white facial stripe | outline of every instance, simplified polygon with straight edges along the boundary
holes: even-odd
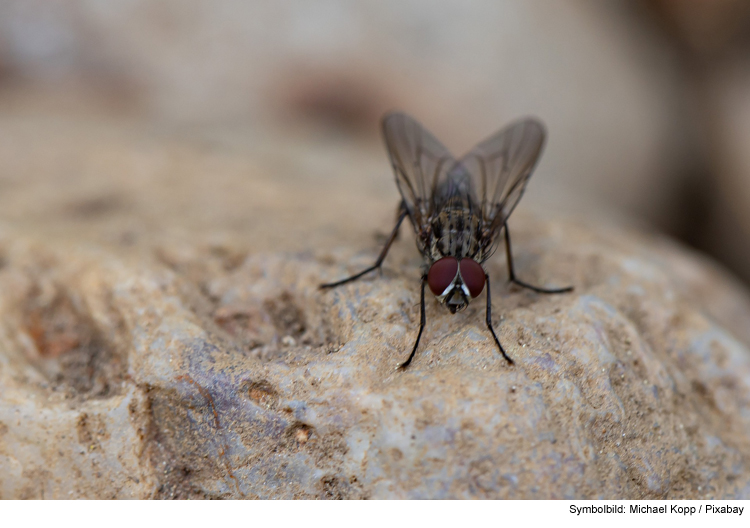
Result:
[[[460,280],[460,270],[457,270],[456,275],[453,280],[446,288],[437,298],[440,302],[443,302],[446,297],[451,291],[455,286],[457,281]]]
[[[454,280],[437,298],[442,303],[448,295],[457,285],[457,283],[461,282],[461,289],[465,295],[467,301],[473,299],[468,288],[461,279],[459,273]]]
[[[441,299],[447,296],[449,292],[453,289],[454,285],[452,282],[443,292],[439,297]]]

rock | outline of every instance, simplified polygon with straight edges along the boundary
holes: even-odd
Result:
[[[542,285],[576,285],[573,294],[544,296],[505,285],[505,266],[499,255],[489,261],[497,332],[515,366],[504,363],[483,324],[483,298],[456,316],[429,299],[426,331],[415,360],[404,373],[395,370],[415,339],[418,320],[418,257],[408,236],[398,243],[381,277],[373,276],[326,293],[316,285],[357,269],[376,255],[369,243],[347,249],[249,253],[246,258],[227,258],[240,248],[183,247],[157,259],[129,261],[103,248],[80,247],[4,230],[0,276],[0,311],[4,323],[0,341],[0,492],[3,498],[199,498],[748,498],[750,494],[750,357],[747,330],[741,326],[750,313],[747,295],[712,265],[661,239],[607,227],[589,228],[571,222],[549,221],[522,212],[512,225],[519,275]]]
[[[370,265],[394,219],[397,197],[384,153],[324,139],[313,141],[247,131],[178,133],[118,122],[20,118],[3,120],[0,130],[0,465],[0,497],[5,498],[247,497],[274,498],[500,497],[505,498],[747,498],[750,494],[750,415],[748,409],[750,374],[750,301],[744,289],[707,260],[662,238],[617,227],[605,217],[579,221],[521,207],[510,220],[519,277],[544,286],[576,286],[572,294],[545,296],[507,286],[502,251],[489,260],[496,330],[515,366],[501,359],[484,325],[484,297],[454,316],[429,298],[426,329],[413,364],[403,373],[395,370],[414,342],[419,318],[419,256],[408,228],[393,246],[382,273],[325,293],[316,286]]]

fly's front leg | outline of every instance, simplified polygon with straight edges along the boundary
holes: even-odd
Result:
[[[407,215],[407,209],[402,201],[399,211],[399,216],[396,224],[386,243],[376,261],[375,264],[356,274],[341,280],[331,283],[322,284],[318,287],[322,289],[332,288],[358,279],[369,272],[380,268],[386,256],[391,245],[397,237],[399,228],[401,224]]]
[[[506,222],[504,228],[505,242],[507,263],[509,272],[509,281],[510,281],[518,285],[532,290],[539,293],[551,294],[566,293],[574,290],[573,286],[563,288],[551,289],[546,289],[531,285],[516,278],[513,263],[509,230]]]
[[[425,286],[427,279],[427,275],[423,275],[421,282],[421,302],[420,300],[421,311],[420,326],[417,338],[410,355],[406,361],[400,365],[397,370],[403,370],[410,364],[416,352],[426,323],[425,306]]]
[[[510,365],[514,364],[513,360],[507,355],[499,341],[498,337],[497,337],[492,324],[491,315],[491,304],[490,281],[489,275],[485,274],[487,302],[486,307],[486,322],[487,326],[493,337],[499,350],[503,356],[508,362]]]

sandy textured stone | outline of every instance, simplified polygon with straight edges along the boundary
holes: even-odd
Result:
[[[409,242],[400,244],[381,278],[371,278],[325,294],[316,289],[319,280],[337,277],[366,263],[375,253],[349,250],[245,254],[239,246],[173,248],[149,265],[127,264],[109,252],[22,240],[6,231],[0,280],[1,313],[0,488],[3,497],[98,497],[557,498],[647,498],[748,497],[750,493],[749,352],[729,315],[750,314],[746,297],[709,265],[664,242],[621,232],[539,220],[526,214],[516,224],[518,267],[525,278],[545,284],[576,284],[573,295],[542,296],[504,285],[504,266],[498,257],[489,262],[499,336],[516,363],[509,367],[497,353],[483,323],[482,300],[455,317],[431,300],[427,307],[428,324],[419,353],[407,372],[394,371],[414,339],[418,321],[417,270],[419,259]]]
[[[383,273],[326,293],[317,289],[319,282],[340,278],[371,263],[395,217],[396,193],[383,152],[351,143],[289,137],[283,142],[256,131],[174,133],[101,122],[7,119],[0,128],[0,446],[0,496],[5,497],[177,497],[688,498],[750,496],[750,328],[750,302],[744,289],[710,262],[662,238],[615,226],[607,220],[564,218],[522,207],[511,220],[518,274],[540,285],[575,285],[571,295],[543,296],[508,286],[502,252],[489,260],[496,329],[515,365],[504,363],[484,326],[484,296],[456,316],[429,299],[427,325],[418,354],[406,373],[395,371],[417,336],[419,257],[407,228],[388,256]],[[368,186],[350,179],[352,169],[372,177]]]

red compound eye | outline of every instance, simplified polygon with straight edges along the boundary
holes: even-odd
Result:
[[[432,264],[429,270],[427,281],[431,290],[435,296],[440,296],[452,282],[456,276],[459,264],[456,258],[452,257],[444,257]]]
[[[460,260],[460,269],[463,282],[468,289],[472,298],[478,297],[481,293],[485,284],[485,273],[481,265],[472,259],[468,258]]]

